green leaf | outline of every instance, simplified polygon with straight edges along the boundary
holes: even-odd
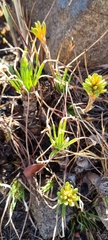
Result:
[[[14,209],[17,203],[17,201],[22,199],[23,201],[25,196],[24,193],[24,188],[22,184],[17,180],[15,180],[12,185],[11,190],[10,188],[9,194],[12,199],[11,206],[12,211],[14,211]]]
[[[56,215],[58,215],[61,204],[58,204],[56,208]]]
[[[23,81],[25,88],[29,91],[30,91],[33,85],[32,81],[33,77],[33,67],[32,65],[28,60],[26,56],[26,52],[25,50],[21,59],[20,66],[20,70],[21,80]]]
[[[62,217],[64,218],[66,214],[66,205],[62,204]]]
[[[106,208],[108,209],[108,196],[105,197]]]
[[[56,140],[57,137],[55,124],[54,123],[52,127],[53,131],[54,140]]]
[[[78,138],[75,138],[71,140],[64,145],[65,150],[67,148],[74,143],[78,141]]]
[[[65,81],[66,81],[67,73],[68,73],[68,69],[66,68],[65,68],[62,80]]]
[[[9,81],[10,83],[15,89],[18,93],[21,93],[21,87],[23,86],[23,82],[22,84],[20,80],[19,82],[19,79],[14,79],[16,80],[11,80]]]
[[[55,149],[51,152],[50,157],[50,158],[54,156],[58,153],[59,153],[59,150],[57,149]]]
[[[49,181],[46,185],[41,188],[42,192],[44,192],[44,193],[50,190],[54,185],[54,181]]]
[[[16,179],[12,185],[11,190],[9,192],[10,196],[15,199],[17,200],[24,199],[24,188],[22,184],[21,186],[21,183],[17,180]]]
[[[96,219],[97,220],[99,220],[99,216],[91,213],[89,213],[89,216]]]
[[[59,149],[62,148],[64,140],[65,140],[64,137],[65,137],[66,123],[66,119],[61,119],[59,124],[58,131],[58,135],[57,144]]]
[[[67,112],[69,112],[67,113],[73,116],[75,116],[75,114],[74,109],[72,105],[71,104],[68,108]]]

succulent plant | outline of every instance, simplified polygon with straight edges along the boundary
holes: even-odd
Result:
[[[42,24],[38,21],[35,23],[35,27],[34,28],[32,27],[31,29],[33,34],[42,42],[46,44],[46,25],[44,21]]]
[[[92,109],[93,106],[92,105],[96,98],[100,96],[99,95],[106,92],[108,90],[106,89],[105,88],[107,84],[107,82],[103,79],[101,75],[99,75],[96,73],[92,74],[94,75],[88,75],[88,78],[86,78],[84,83],[82,84],[84,89],[87,93],[89,97],[89,100],[87,105],[84,111],[85,112],[87,112]]]
[[[84,83],[82,84],[84,89],[87,93],[88,95],[94,98],[96,98],[101,94],[106,92],[108,90],[106,89],[105,88],[107,84],[107,82],[103,79],[101,75],[99,75],[96,73],[92,74],[94,75],[88,75],[88,78],[86,78]]]
[[[64,188],[63,186],[57,194],[58,198],[58,204],[61,204],[59,205],[64,204],[65,206],[69,206],[68,205],[72,207],[75,207],[73,206],[77,205],[77,201],[81,200],[79,199],[81,198],[77,195],[78,191],[78,188],[73,188],[73,186],[68,182],[66,182],[64,186]]]

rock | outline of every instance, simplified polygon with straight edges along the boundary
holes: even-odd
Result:
[[[90,172],[89,172],[84,175],[88,178],[86,179],[91,181],[91,182],[95,187],[97,191],[98,195],[95,206],[95,208],[98,214],[99,218],[102,222],[108,231],[108,211],[105,201],[105,197],[107,197],[108,195],[108,175],[107,175],[108,173],[102,177],[101,177],[98,175],[94,173]]]
[[[88,171],[87,173],[86,171],[85,177],[86,175],[87,179],[91,181],[91,182],[95,187],[99,195],[104,198],[104,197],[108,196],[108,173],[102,177],[97,174],[90,171]]]
[[[102,36],[108,28],[108,19],[107,15],[108,9],[108,1],[106,0],[75,0],[42,0],[38,1],[32,0],[26,0],[21,2],[30,12],[34,3],[35,3],[33,11],[31,15],[32,25],[33,27],[35,22],[40,19],[41,23],[45,18],[45,20],[47,27],[47,43],[51,52],[52,59],[56,59],[59,52],[60,48],[62,48],[60,56],[60,60],[65,63],[68,58],[68,62],[75,58],[73,50],[71,52],[72,46],[72,38],[73,38],[75,46],[77,56],[82,53],[86,49],[87,49],[98,39]],[[108,59],[108,55],[106,50],[108,47],[108,31],[107,34],[98,41],[87,53],[87,63],[88,67],[93,67],[98,65],[107,63]],[[84,64],[84,55],[80,59],[82,67]],[[50,9],[54,1],[54,4],[51,10]],[[68,55],[70,51],[70,56]]]
[[[95,207],[96,210],[100,219],[104,225],[106,229],[107,231],[108,229],[108,215],[106,213],[106,209],[104,201],[104,199],[102,199],[101,197],[97,199]]]
[[[46,240],[53,237],[55,227],[56,227],[55,236],[56,236],[61,233],[62,235],[62,220],[61,207],[59,211],[57,225],[56,224],[56,216],[57,198],[56,192],[54,189],[54,193],[53,198],[46,197],[40,193],[39,189],[36,178],[35,181],[33,179],[32,183],[33,185],[31,197],[31,205],[30,209],[34,219],[35,219],[37,223],[37,227],[42,238],[42,239]],[[66,225],[69,221],[73,213],[73,208],[68,206],[67,205],[66,212]]]

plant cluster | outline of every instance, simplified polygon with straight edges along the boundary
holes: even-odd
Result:
[[[34,70],[33,64],[29,61],[27,57],[28,53],[26,49],[23,52],[22,59],[21,57],[20,64],[20,70],[15,70],[15,73],[13,68],[10,69],[11,73],[13,72],[15,74],[16,72],[16,75],[13,80],[12,78],[10,81],[10,84],[15,88],[18,93],[22,93],[31,92],[35,89],[38,83],[39,79],[40,78],[44,67],[44,63],[42,63],[38,68],[38,57],[36,60],[36,66]]]
[[[50,141],[52,145],[52,151],[50,155],[50,157],[55,157],[53,156],[57,154],[58,153],[64,153],[69,146],[70,146],[78,140],[79,139],[75,138],[71,140],[69,140],[69,137],[66,137],[66,128],[67,120],[66,118],[62,118],[59,123],[57,132],[56,129],[55,124],[53,124],[51,128],[51,126],[48,126],[48,135],[50,139]]]
[[[66,182],[63,188],[60,189],[60,192],[57,193],[58,199],[58,204],[63,204],[67,206],[70,205],[68,206],[74,207],[76,204],[78,200],[79,202],[80,197],[77,195],[78,191],[78,188],[73,188],[69,182]]]
[[[77,88],[73,83],[73,73],[70,69],[70,65],[60,67],[57,61],[56,62],[57,66],[55,67],[47,44],[46,35],[46,22],[41,23],[37,21],[34,27],[31,27],[32,46],[30,50],[27,45],[21,52],[22,54],[20,61],[19,68],[14,66],[9,68],[6,74],[8,81],[22,97],[22,101],[26,95],[28,97],[35,93],[35,105],[38,100],[38,107],[30,112],[28,110],[28,118],[26,122],[26,147],[25,151],[29,160],[28,161],[28,165],[24,170],[24,176],[30,180],[33,175],[39,173],[46,167],[52,176],[53,174],[50,165],[51,162],[55,162],[55,158],[59,158],[60,154],[62,158],[66,158],[65,165],[63,172],[64,184],[61,186],[59,182],[60,190],[56,192],[57,198],[57,216],[61,206],[62,210],[62,218],[64,219],[66,215],[67,206],[70,207],[79,208],[79,212],[77,216],[75,214],[76,221],[80,226],[82,232],[84,228],[89,231],[89,227],[95,223],[90,219],[95,216],[91,215],[82,209],[81,206],[82,200],[77,187],[74,188],[72,184],[68,181],[66,181],[66,176],[68,169],[70,163],[76,161],[75,164],[77,164],[76,156],[81,156],[95,160],[97,160],[97,155],[90,150],[88,150],[95,146],[93,137],[96,136],[96,144],[99,144],[105,157],[106,152],[106,148],[100,143],[104,142],[104,146],[106,144],[103,138],[104,126],[102,130],[102,136],[94,129],[94,125],[91,124],[92,118],[90,117],[90,124],[84,118],[83,120],[78,107],[72,98],[72,94]],[[82,113],[86,114],[93,108],[93,104],[100,95],[107,92],[107,82],[101,75],[94,73],[86,77],[86,79],[79,85],[83,95],[85,90],[89,98],[86,108],[80,107]],[[45,102],[40,87],[40,78],[44,80],[44,76],[51,80],[50,82],[55,93],[59,95],[54,107],[48,105],[49,103]],[[10,215],[10,219],[17,203],[17,201],[24,200],[24,189],[18,180],[15,180],[12,185],[8,195],[8,199],[11,202],[10,207],[11,211]],[[36,121],[40,113],[45,120],[43,125],[46,124],[46,128],[42,132],[41,130],[42,137],[38,143],[37,137],[30,132],[28,136],[29,123],[32,124],[28,119],[30,118],[34,117]],[[36,156],[37,163],[33,165],[30,161],[31,156],[29,151],[28,142],[30,142],[30,148],[33,149],[31,144],[32,140],[36,142],[37,149],[33,151],[32,157],[38,148],[40,153],[39,157]],[[40,187],[41,194],[45,195],[49,190],[53,189],[55,182],[52,177],[44,186]],[[41,141],[45,133],[50,144],[48,148],[48,153],[46,158],[47,150],[43,151],[41,147]],[[44,68],[46,63],[48,63],[51,71],[51,76],[43,75]],[[40,53],[42,49],[46,55],[46,60],[40,61]],[[28,104],[27,100],[25,105],[30,109],[35,106],[32,101]],[[58,111],[57,107],[62,101],[64,109]],[[92,143],[87,144],[88,137],[93,131],[93,135],[90,139]],[[38,50],[35,45],[36,37],[40,43]],[[106,208],[108,208],[108,196],[105,198]],[[53,111],[49,117],[49,108]],[[108,168],[105,160],[105,171]],[[82,146],[80,140],[84,139]],[[83,150],[83,144],[87,146]],[[55,120],[57,117],[57,124],[55,124]],[[77,99],[77,89],[75,93]],[[73,149],[73,145],[76,150],[75,152]],[[87,137],[85,132],[85,131],[87,131]],[[17,150],[18,148],[18,142],[17,145]]]
[[[104,80],[101,75],[100,75],[96,73],[95,72],[92,76],[90,75],[86,78],[82,85],[84,89],[87,93],[89,97],[89,101],[87,106],[85,110],[85,112],[88,112],[92,107],[93,102],[95,101],[98,96],[99,98],[99,95],[104,93],[108,91],[107,90],[105,87],[107,86],[107,81]]]

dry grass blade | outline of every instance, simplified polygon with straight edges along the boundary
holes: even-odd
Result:
[[[20,28],[21,34],[23,37],[26,43],[27,45],[28,43],[28,32],[25,18],[24,14],[24,10],[22,4],[21,6],[21,1],[19,0],[13,0],[13,2],[15,9],[18,22],[19,28]],[[23,44],[25,45],[24,41]]]
[[[2,0],[3,2],[4,3],[0,3],[0,5],[2,9],[7,22],[10,28],[10,30],[13,42],[15,47],[18,45],[17,42],[14,30],[14,28],[10,14],[9,8],[8,7],[5,1],[6,0]]]
[[[3,211],[3,213],[1,217],[0,229],[1,235],[2,233],[2,228],[3,220],[8,208],[9,208],[9,219],[6,225],[6,227],[9,223],[10,222],[11,223],[14,230],[19,240],[19,236],[14,224],[12,220],[12,215],[10,203],[11,201],[11,197],[9,194],[6,201],[5,207]],[[4,184],[0,183],[0,186],[2,186],[6,188],[9,187],[7,188],[11,189],[11,186],[7,184]]]

